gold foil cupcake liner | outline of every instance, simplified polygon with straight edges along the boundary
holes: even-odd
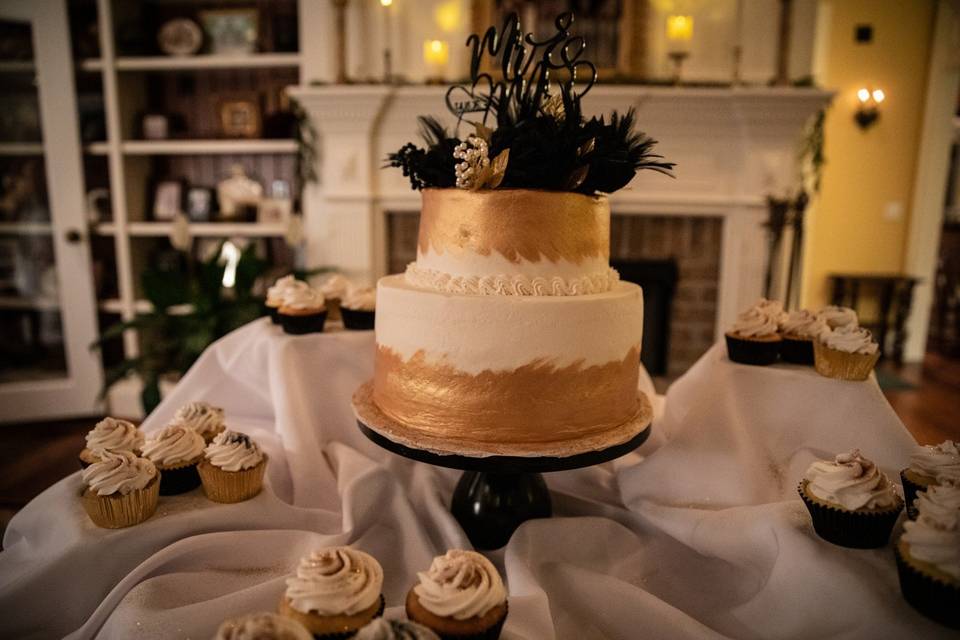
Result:
[[[873,354],[864,354],[848,353],[828,347],[818,340],[814,340],[814,365],[817,372],[824,376],[836,379],[852,381],[862,381],[868,378],[880,356],[879,350]]]
[[[133,491],[127,495],[117,494],[101,496],[86,488],[81,492],[80,497],[84,508],[91,520],[99,527],[113,529],[123,528],[138,524],[150,518],[156,510],[159,495],[160,481],[160,471],[143,489]]]
[[[262,459],[258,464],[251,468],[238,471],[227,471],[217,467],[206,460],[201,461],[197,467],[202,483],[204,492],[210,500],[221,503],[235,503],[245,501],[259,494],[262,489],[264,475],[268,456],[264,454]]]

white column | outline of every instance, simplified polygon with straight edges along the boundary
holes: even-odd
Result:
[[[383,108],[393,89],[379,85],[336,85],[319,87],[293,87],[287,90],[306,110],[319,135],[318,166],[319,184],[312,185],[305,191],[303,204],[308,268],[323,266],[335,267],[349,277],[359,281],[372,282],[375,273],[379,252],[375,242],[376,214],[375,204],[379,193],[377,175],[382,158],[374,157],[372,140]]]

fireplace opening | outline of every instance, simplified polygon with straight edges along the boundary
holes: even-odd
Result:
[[[619,272],[622,280],[642,286],[644,302],[643,333],[641,347],[641,361],[648,372],[655,376],[666,375],[668,370],[668,360],[673,299],[679,275],[677,263],[673,258],[660,260],[611,260],[611,266]]]

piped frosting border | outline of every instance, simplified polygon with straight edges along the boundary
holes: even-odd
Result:
[[[415,288],[465,295],[510,296],[573,296],[603,293],[611,290],[620,279],[619,274],[615,269],[609,268],[604,272],[568,279],[556,276],[550,278],[539,276],[532,277],[521,274],[511,275],[503,274],[480,276],[457,276],[431,269],[422,268],[415,263],[410,263],[406,269],[405,278],[406,283]]]

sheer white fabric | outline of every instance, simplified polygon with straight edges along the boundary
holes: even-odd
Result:
[[[731,364],[719,344],[669,390],[652,437],[639,452],[594,468],[546,475],[553,497],[555,518],[523,524],[505,549],[489,554],[505,577],[511,599],[504,639],[597,638],[949,638],[948,630],[916,614],[900,597],[891,548],[849,551],[816,538],[795,486],[811,460],[858,446],[894,480],[914,443],[873,382],[833,382],[799,367],[762,368]],[[82,485],[78,473],[51,487],[17,515],[8,527],[0,560],[0,637],[209,638],[223,618],[274,608],[299,557],[320,546],[351,544],[374,555],[384,567],[387,616],[402,616],[404,595],[436,554],[469,544],[447,507],[459,473],[412,462],[377,448],[356,429],[349,401],[353,390],[372,375],[372,332],[287,337],[263,319],[232,334],[211,347],[143,427],[147,432],[161,428],[181,404],[198,398],[225,407],[228,427],[254,435],[270,457],[266,490],[251,501],[234,505],[213,504],[199,491],[162,499],[156,514],[144,524],[115,532],[94,527],[76,498]]]

